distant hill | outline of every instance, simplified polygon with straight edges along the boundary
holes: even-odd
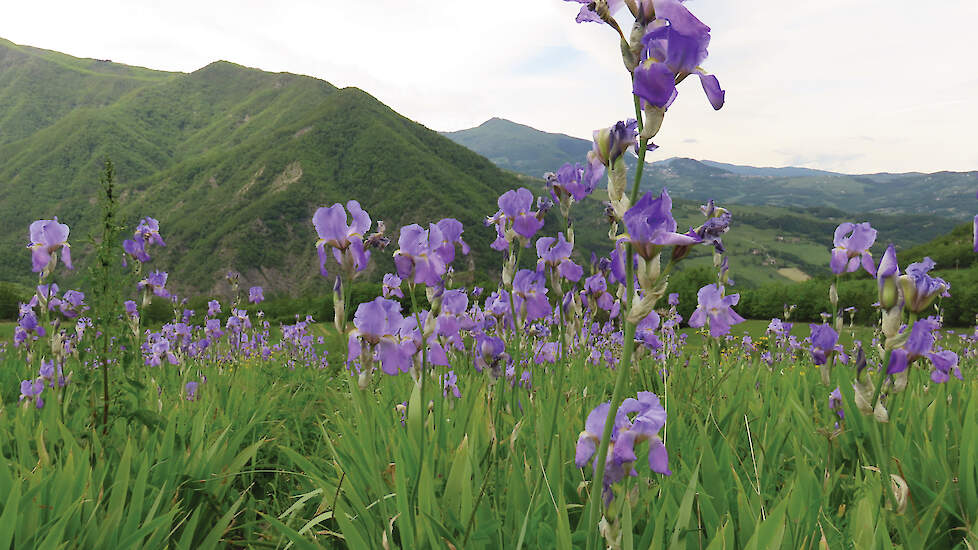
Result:
[[[500,118],[492,118],[475,128],[453,132],[447,132],[442,135],[484,156],[500,167],[532,177],[538,178],[547,172],[554,171],[566,162],[573,161],[582,162],[586,154],[591,148],[591,142],[563,134],[549,133]]]
[[[956,172],[850,175],[798,167],[762,168],[735,165],[705,160],[672,158],[652,163],[647,167],[642,183],[643,188],[653,189],[666,186],[674,196],[700,201],[712,199],[727,203],[793,207],[830,207],[850,213],[864,212],[882,214],[926,214],[960,220],[973,217],[976,205],[974,194],[978,186],[978,171]],[[493,119],[477,127],[444,135],[489,158],[502,168],[536,177],[547,171],[553,171],[565,162],[582,162],[591,145],[588,140],[543,132],[527,126],[500,119]],[[529,162],[534,158],[544,159],[538,163]]]

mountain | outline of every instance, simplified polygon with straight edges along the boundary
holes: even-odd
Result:
[[[644,173],[642,188],[654,190],[666,186],[674,196],[697,201],[713,199],[723,203],[765,206],[801,207],[831,207],[845,212],[899,215],[923,213],[958,220],[969,219],[978,207],[974,194],[978,181],[978,171],[956,172],[850,175],[798,167],[760,168],[693,159],[672,158],[648,164]],[[493,119],[478,127],[444,134],[450,138],[489,158],[502,168],[535,177],[547,171],[554,171],[565,162],[583,162],[591,141],[559,134],[552,134],[500,119]],[[546,162],[530,163],[531,158],[542,158]],[[912,244],[922,243],[925,239],[915,239]]]
[[[823,176],[839,176],[844,175],[838,173],[821,170],[798,167],[758,167],[737,165],[707,160],[702,160],[703,164],[724,170],[731,173],[744,176],[769,177],[790,177]]]
[[[464,236],[474,249],[470,260],[456,261],[459,271],[478,264],[484,272],[499,262],[498,253],[487,248],[492,234],[480,221],[494,210],[497,196],[522,182],[480,156],[401,116],[359,88],[340,89],[315,78],[283,73],[270,73],[220,61],[189,74],[159,72],[102,61],[80,59],[0,41],[0,252],[7,260],[0,265],[0,279],[30,284],[34,279],[25,247],[29,222],[56,215],[70,226],[74,254],[83,266],[87,236],[95,224],[97,183],[104,157],[114,160],[124,218],[133,226],[141,216],[158,217],[168,246],[153,253],[152,267],[170,271],[170,286],[181,292],[212,291],[229,268],[241,271],[247,284],[260,284],[272,291],[305,289],[319,279],[311,217],[318,206],[358,199],[374,220],[385,220],[393,237],[399,226],[454,216],[467,228]],[[375,271],[392,268],[389,251],[376,254]]]
[[[442,133],[448,138],[484,156],[500,167],[532,177],[538,178],[548,172],[556,171],[562,164],[573,161],[582,162],[586,154],[591,148],[591,142],[563,134],[548,133],[520,124],[499,118],[492,118],[475,128],[453,132]]]
[[[227,269],[242,271],[243,283],[296,294],[330,286],[318,274],[311,217],[317,207],[356,198],[375,220],[384,220],[395,243],[399,228],[410,223],[426,224],[451,215],[462,222],[473,254],[455,264],[459,278],[495,279],[503,255],[488,248],[494,234],[481,221],[495,210],[498,195],[522,185],[541,195],[547,192],[539,176],[569,159],[582,161],[591,143],[495,119],[467,133],[497,148],[494,162],[400,115],[359,88],[338,88],[322,80],[294,74],[265,72],[220,60],[191,73],[163,72],[61,54],[0,41],[0,255],[0,280],[29,285],[36,282],[25,247],[29,222],[55,216],[70,226],[74,257],[81,267],[92,248],[87,237],[95,225],[97,183],[104,157],[114,161],[123,220],[132,228],[143,215],[158,218],[168,247],[154,250],[150,268],[169,271],[169,288],[182,294],[221,291]],[[751,206],[752,196],[745,194],[740,206],[733,206],[736,224],[726,240],[735,277],[742,288],[825,273],[833,228],[845,219],[869,219],[880,231],[880,241],[917,244],[947,232],[954,223],[924,215],[853,214],[835,208]],[[648,166],[650,188],[669,182],[678,222],[683,228],[701,224],[699,194],[779,180],[775,177],[748,177],[692,159],[672,159]],[[603,212],[603,189],[572,211],[577,236],[576,259],[585,263],[591,252],[606,254],[610,248]],[[375,280],[393,268],[390,249],[376,253],[365,278]],[[906,186],[903,175],[866,175],[864,185]],[[712,265],[709,247],[698,247],[684,265]],[[84,268],[69,277],[59,270],[61,286],[83,284]],[[545,232],[556,233],[556,213],[551,212]],[[526,175],[508,171],[510,162],[521,163]]]

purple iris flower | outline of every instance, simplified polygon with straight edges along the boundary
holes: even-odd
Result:
[[[953,372],[956,377],[961,378],[960,370],[957,365],[958,361],[957,355],[951,351],[932,352],[936,338],[933,332],[939,328],[939,323],[932,318],[924,318],[915,322],[907,339],[903,346],[892,351],[887,368],[887,374],[895,374],[905,371],[913,362],[922,357],[929,359],[934,367],[931,377],[934,382],[941,383],[949,379],[948,374]]]
[[[542,271],[547,266],[557,270],[558,275],[568,280],[575,282],[579,280],[583,274],[583,268],[571,260],[570,256],[573,250],[573,244],[567,241],[562,231],[556,240],[552,237],[542,237],[537,240],[536,247],[539,258],[537,266],[537,271]]]
[[[959,358],[955,352],[948,350],[944,350],[927,355],[934,368],[930,376],[932,381],[936,383],[943,383],[949,380],[951,373],[960,380],[964,380],[958,364]]]
[[[85,296],[82,292],[74,290],[68,290],[60,301],[59,308],[62,314],[67,318],[72,319],[77,317],[82,313],[90,308],[84,302]]]
[[[403,298],[404,294],[401,290],[402,279],[395,274],[388,273],[384,275],[382,286],[382,294],[384,298],[390,298],[393,296]]]
[[[587,307],[592,307],[587,300],[593,300],[593,305],[610,313],[616,304],[616,300],[608,291],[608,287],[607,282],[603,274],[598,273],[589,277],[585,281],[584,288],[581,292],[581,296],[585,299]]]
[[[468,297],[463,290],[451,289],[445,291],[442,297],[440,312],[436,320],[435,334],[447,339],[452,346],[460,350],[464,348],[461,331],[474,329],[475,323],[466,314],[468,303]]]
[[[453,218],[444,218],[435,224],[440,233],[440,240],[431,240],[430,245],[434,252],[440,256],[445,264],[451,264],[455,258],[455,249],[456,243],[460,248],[464,256],[470,253],[470,248],[461,237],[464,230],[462,223]]]
[[[361,355],[361,342],[367,345],[380,361],[382,370],[390,376],[409,371],[414,351],[414,343],[403,338],[400,332],[405,320],[401,313],[401,305],[395,301],[379,297],[372,301],[360,304],[354,316],[355,331],[351,333],[348,343],[348,361],[352,361],[357,356]]]
[[[45,380],[51,380],[55,373],[55,364],[53,360],[42,360],[41,365],[39,369],[39,376]]]
[[[208,307],[207,316],[212,317],[221,312],[221,308],[220,303],[216,300],[210,300],[208,303]]]
[[[329,207],[321,207],[315,212],[312,221],[319,237],[316,243],[320,261],[320,272],[324,277],[328,276],[325,266],[327,259],[325,247],[330,245],[337,263],[357,272],[364,270],[369,262],[370,252],[365,250],[363,242],[364,236],[371,226],[370,218],[357,201],[351,200],[346,203],[346,209],[338,202]],[[347,212],[351,221],[348,222]]]
[[[475,334],[475,341],[474,366],[479,373],[488,369],[492,378],[498,378],[506,367],[512,363],[512,359],[505,350],[505,344],[502,339],[479,332]]]
[[[455,398],[461,398],[461,393],[457,384],[458,380],[457,376],[454,372],[454,370],[449,370],[447,374],[441,376],[443,383],[443,397],[447,397],[449,390]]]
[[[138,288],[150,291],[155,295],[164,298],[170,297],[170,293],[165,288],[168,276],[169,275],[165,272],[157,270],[148,275],[146,279],[144,279],[138,283]]]
[[[679,303],[679,294],[677,293],[670,293],[668,296],[668,304],[671,306],[677,306]]]
[[[549,363],[551,364],[556,363],[560,350],[560,345],[556,342],[547,342],[538,346],[534,356],[534,362],[537,364]]]
[[[837,346],[838,334],[827,324],[815,325],[810,325],[811,333],[811,353],[814,365],[823,365],[827,363],[829,358],[837,351],[841,351],[841,347]]]
[[[609,503],[613,495],[611,489],[614,484],[621,481],[626,475],[633,476],[638,475],[633,466],[637,458],[634,449],[637,444],[649,440],[648,461],[651,470],[664,475],[671,475],[668,465],[668,453],[658,433],[666,423],[666,411],[661,405],[657,396],[650,392],[639,392],[636,398],[625,399],[615,415],[605,466],[603,494],[605,502]],[[595,455],[610,409],[610,403],[605,402],[595,407],[587,417],[584,430],[580,434],[575,450],[575,464],[579,467],[584,467]],[[597,468],[597,460],[593,460],[594,468]]]
[[[767,332],[773,333],[779,337],[783,338],[789,335],[792,329],[793,323],[785,322],[778,318],[773,318],[770,322],[767,328]]]
[[[533,203],[533,195],[527,188],[518,188],[520,189],[507,191],[497,199],[497,204],[505,220],[511,222],[513,231],[518,235],[527,239],[531,238],[544,226],[544,220],[539,217],[536,212],[532,211]]]
[[[70,246],[67,242],[70,228],[65,224],[59,223],[57,217],[52,220],[38,220],[32,223],[29,228],[30,240],[28,247],[32,252],[32,268],[34,272],[43,272],[51,263],[55,254],[59,249],[63,249],[63,259],[66,266],[69,270],[73,269],[70,253]]]
[[[936,266],[935,262],[930,257],[926,257],[920,262],[911,264],[907,266],[905,275],[899,277],[900,283],[907,308],[912,312],[918,313],[929,307],[938,296],[949,297],[950,284],[941,278],[929,276],[928,272]]]
[[[156,219],[149,217],[141,219],[135,230],[135,235],[141,237],[144,241],[158,246],[165,247],[165,243],[162,238],[159,231],[160,228],[159,223]]]
[[[251,303],[258,304],[264,301],[263,290],[261,286],[254,286],[249,289],[249,302]]]
[[[626,152],[630,150],[634,151],[637,146],[638,124],[636,119],[629,119],[621,121],[610,127],[593,131],[592,149],[588,154],[588,161],[594,163],[599,163],[605,167],[614,167],[619,159],[623,159]]]
[[[413,315],[405,318],[399,330],[401,337],[411,345],[410,352],[411,357],[413,357],[424,348],[426,352],[425,358],[430,364],[440,366],[450,366],[445,350],[434,334],[430,335],[427,339],[426,346],[423,338],[422,331],[418,329],[417,320]],[[427,319],[430,314],[430,311],[421,311],[418,316],[420,319],[422,329],[427,323]]]
[[[394,261],[399,277],[406,280],[411,280],[416,284],[425,284],[431,286],[441,286],[443,277],[448,269],[443,254],[439,253],[436,249],[444,240],[443,234],[436,224],[431,224],[428,230],[415,223],[401,228],[398,242],[399,248],[394,254]],[[453,244],[449,246],[454,255]]]
[[[585,167],[578,163],[566,163],[555,173],[547,174],[547,184],[554,200],[559,202],[562,198],[568,196],[579,202],[592,193],[606,171],[604,165],[599,163],[589,163]]]
[[[875,277],[876,273],[876,267],[869,249],[874,243],[878,232],[867,222],[856,224],[846,222],[839,225],[834,234],[834,247],[832,251],[830,266],[833,272],[837,274],[856,271],[861,266],[871,275]]]
[[[198,397],[197,393],[199,385],[197,381],[190,381],[186,383],[185,388],[186,400],[191,401],[196,401]]]
[[[35,380],[22,380],[20,388],[21,390],[20,401],[33,401],[38,409],[42,408],[44,403],[43,399],[40,396],[44,388],[44,384],[43,379],[39,378]]]
[[[712,243],[716,252],[721,254],[725,252],[721,239],[722,235],[728,231],[731,221],[732,216],[729,212],[725,212],[719,216],[708,218],[705,223],[698,228],[695,232],[697,237],[704,243]]]
[[[707,50],[710,40],[710,28],[699,20],[678,0],[655,0],[654,7],[656,24],[652,25],[642,40],[644,48],[641,54],[641,62],[634,71],[633,92],[646,102],[658,108],[667,109],[677,96],[676,81],[689,74],[696,74],[713,108],[718,110],[723,106],[725,94],[715,76],[707,74],[700,66],[708,54]],[[644,4],[641,13],[647,13]]]
[[[564,0],[567,1],[572,1],[583,4],[576,18],[576,23],[591,22],[603,23],[604,21],[595,9],[596,2],[589,0]],[[612,15],[624,5],[624,0],[604,0],[608,7],[608,14]]]
[[[125,253],[142,263],[150,262],[151,258],[145,248],[145,241],[141,239],[127,239],[123,241],[123,248]]]
[[[652,311],[636,325],[635,339],[643,344],[652,351],[656,351],[662,348],[662,344],[656,333],[660,323],[660,316],[654,311]]]
[[[219,339],[223,336],[224,332],[221,328],[221,320],[212,318],[205,321],[205,333],[210,340],[215,341]]]
[[[651,192],[647,192],[637,203],[624,214],[623,220],[628,232],[628,237],[636,253],[648,261],[660,253],[662,246],[681,246],[699,243],[701,239],[694,233],[690,234],[682,234],[676,233],[677,224],[671,213],[672,201],[664,188],[659,197],[654,197]]]
[[[844,419],[843,401],[839,387],[838,387],[830,393],[829,400],[829,405],[830,409],[836,412],[840,419]]]
[[[722,287],[712,284],[703,287],[697,292],[698,306],[690,318],[689,325],[695,328],[700,328],[709,321],[710,335],[715,338],[728,334],[732,325],[737,324],[745,320],[731,308],[739,302],[739,293],[728,296],[723,296]]]
[[[513,288],[515,306],[521,315],[525,315],[525,321],[530,322],[545,317],[551,313],[551,306],[546,295],[548,291],[543,275],[533,270],[524,269],[517,272],[514,277]]]

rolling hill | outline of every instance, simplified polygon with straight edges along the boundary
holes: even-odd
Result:
[[[887,214],[925,214],[963,221],[974,215],[975,205],[974,194],[978,184],[978,171],[956,172],[850,175],[798,167],[761,168],[682,158],[670,158],[648,164],[643,178],[642,187],[652,190],[666,185],[673,195],[698,201],[713,199],[726,203],[764,206],[805,207],[829,207],[852,213]],[[474,128],[443,134],[485,156],[503,168],[535,177],[556,169],[565,162],[581,162],[591,146],[591,141],[560,134],[543,132],[524,125],[496,118]],[[916,239],[912,244],[922,243],[928,239]]]
[[[475,264],[497,263],[497,253],[488,249],[490,233],[480,221],[495,209],[496,196],[521,183],[482,157],[401,116],[356,87],[339,89],[321,80],[292,74],[263,72],[220,61],[189,74],[156,72],[103,61],[85,60],[2,42],[0,49],[0,114],[0,254],[12,260],[0,264],[0,279],[31,283],[26,227],[32,220],[56,215],[71,226],[76,255],[85,256],[84,242],[96,216],[95,193],[103,157],[115,162],[125,219],[133,222],[146,215],[159,218],[168,247],[154,254],[154,266],[170,270],[173,288],[186,292],[210,290],[230,267],[242,271],[248,284],[261,284],[272,290],[298,291],[319,278],[314,249],[315,234],[309,220],[317,206],[357,198],[376,220],[385,220],[391,231],[406,223],[426,223],[450,215],[463,221]],[[382,269],[391,267],[388,254],[377,254]],[[41,98],[32,94],[38,89],[52,90]]]

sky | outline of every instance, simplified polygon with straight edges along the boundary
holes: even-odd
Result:
[[[315,76],[339,86],[359,86],[402,114],[440,132],[475,127],[491,117],[502,117],[546,131],[588,138],[593,130],[634,115],[628,74],[622,65],[617,35],[608,25],[574,23],[580,4],[561,0],[511,0],[506,2],[405,0],[166,0],[95,0],[63,2],[38,0],[2,5],[0,36],[20,44],[162,70],[191,72],[219,59],[274,72],[284,71]],[[849,173],[978,170],[978,60],[974,26],[978,19],[977,0],[945,0],[932,4],[902,0],[723,0],[689,0],[686,5],[713,30],[709,57],[704,64],[726,90],[726,105],[714,112],[694,77],[685,81],[655,141],[660,147],[649,160],[680,156],[759,166],[802,166]],[[623,27],[631,27],[628,9],[617,13]]]

